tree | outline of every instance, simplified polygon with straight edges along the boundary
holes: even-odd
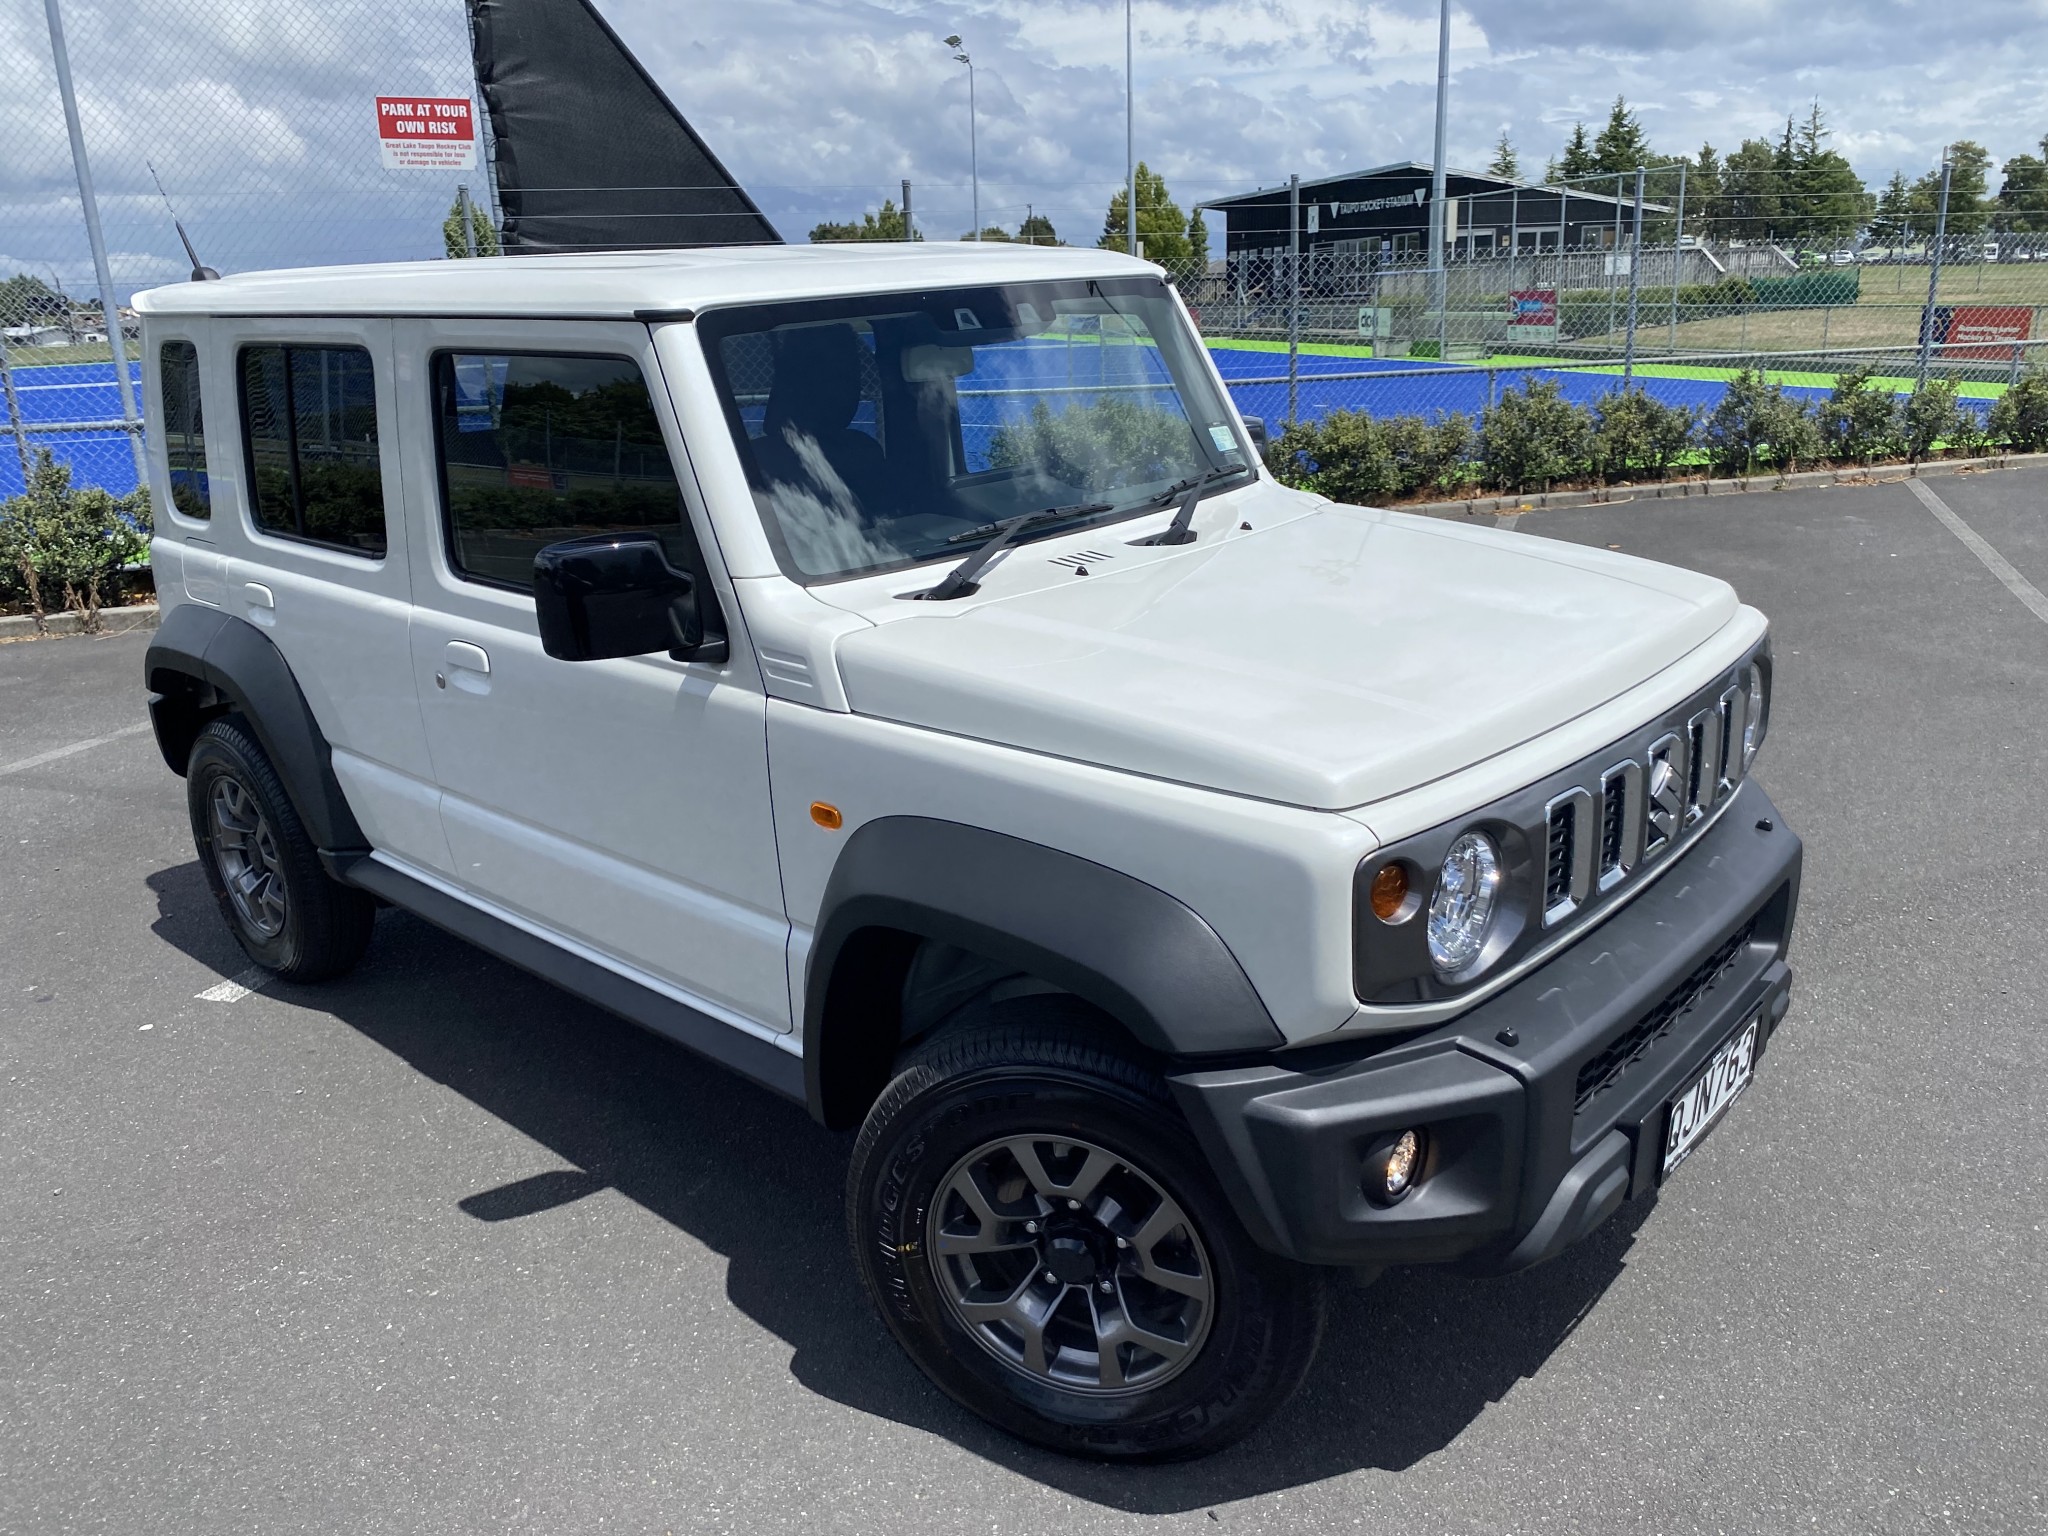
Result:
[[[1703,238],[1717,232],[1723,212],[1723,168],[1721,158],[1711,143],[1704,143],[1690,167],[1686,182],[1686,220],[1688,228]]]
[[[1547,180],[1553,184],[1570,184],[1582,181],[1591,176],[1597,168],[1593,150],[1587,136],[1585,125],[1577,122],[1562,154],[1547,173]]]
[[[1655,159],[1638,118],[1628,107],[1624,97],[1617,94],[1608,121],[1592,144],[1592,170],[1599,173],[1613,174],[1631,172]]]
[[[964,242],[978,239],[983,243],[1016,243],[1017,238],[1000,226],[988,225],[981,230],[978,236],[972,231],[964,233],[961,238]]]
[[[1723,174],[1722,227],[1729,238],[1749,240],[1773,240],[1781,216],[1783,180],[1777,150],[1765,140],[1749,139],[1727,157]]]
[[[1902,172],[1896,170],[1877,200],[1869,228],[1870,239],[1875,243],[1890,248],[1905,245],[1913,231],[1913,193]]]
[[[1952,235],[1974,235],[1983,232],[1989,216],[1985,201],[1990,159],[1988,151],[1974,141],[1964,140],[1949,146],[1948,160],[1952,167],[1946,231]],[[1938,168],[1922,176],[1913,186],[1911,197],[1915,233],[1931,237],[1938,223],[1942,175]]]
[[[1146,259],[1175,270],[1187,270],[1191,261],[1186,218],[1171,198],[1163,178],[1141,161],[1134,169],[1138,200],[1137,225],[1141,253]],[[1127,248],[1126,192],[1120,188],[1110,202],[1098,247],[1120,251]]]
[[[866,211],[859,222],[821,222],[813,227],[808,237],[811,243],[862,241],[890,241],[921,240],[922,236],[909,231],[904,213],[891,199],[885,199],[879,212]]]
[[[1506,130],[1502,130],[1492,159],[1488,167],[1489,174],[1510,180],[1519,180],[1520,176],[1517,153]]]
[[[471,240],[474,244],[474,255],[480,257],[500,255],[501,248],[496,231],[487,213],[472,200],[469,204]],[[472,253],[464,239],[462,220],[462,199],[459,195],[452,204],[442,227],[445,254],[452,259],[468,258]]]
[[[1872,210],[1871,199],[1860,177],[1840,154],[1824,147],[1829,134],[1818,99],[1814,101],[1807,121],[1798,131],[1792,143],[1790,176],[1782,198],[1784,234],[1809,244],[1831,244],[1848,238],[1867,220]]]
[[[1197,207],[1191,215],[1186,232],[1190,250],[1190,266],[1197,271],[1206,271],[1209,264],[1209,235],[1202,209]]]
[[[69,315],[71,307],[61,294],[30,274],[21,273],[0,282],[0,321],[10,324],[19,324],[38,318],[43,318],[61,321]]]
[[[2026,154],[2015,155],[2005,163],[2003,181],[1997,196],[2000,224],[2006,230],[2018,232],[2048,232],[2048,137],[2044,137],[2040,145],[2042,156]]]
[[[1049,218],[1032,212],[1020,226],[1017,237],[1018,242],[1036,245],[1055,246],[1061,243]]]

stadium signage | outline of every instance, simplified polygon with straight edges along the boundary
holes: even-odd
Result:
[[[1430,194],[1428,187],[1420,187],[1408,192],[1360,201],[1331,203],[1329,216],[1333,219],[1403,207],[1419,207],[1427,202]]]
[[[466,97],[379,96],[375,99],[381,164],[388,169],[470,170],[477,165],[475,120],[472,101]]]

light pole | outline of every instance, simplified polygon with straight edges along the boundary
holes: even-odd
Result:
[[[1429,304],[1436,311],[1439,335],[1439,362],[1449,361],[1443,354],[1447,341],[1447,302],[1444,250],[1446,227],[1446,154],[1450,37],[1449,0],[1440,0],[1440,23],[1434,151],[1429,226],[1430,250],[1429,279]]]
[[[982,225],[979,212],[978,171],[978,155],[974,67],[971,58],[962,45],[962,38],[956,34],[945,38],[946,46],[955,50],[953,58],[967,67],[970,84],[970,148],[973,212],[973,240],[978,243],[982,238]]]
[[[1126,20],[1127,130],[1126,158],[1127,162],[1127,250],[1134,258],[1139,252],[1137,221],[1135,167],[1134,86],[1132,0],[1125,0]]]

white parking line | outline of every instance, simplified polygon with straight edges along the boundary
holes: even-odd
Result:
[[[259,967],[252,967],[234,977],[195,994],[195,999],[213,1002],[232,1003],[257,991],[270,979],[270,973]]]
[[[0,766],[0,777],[31,769],[152,729],[147,721],[121,728],[106,735],[77,742],[14,762]]]
[[[1907,482],[1909,488],[1928,510],[1940,521],[2038,618],[2048,624],[2048,598],[1954,512],[1921,479],[1915,478]]]

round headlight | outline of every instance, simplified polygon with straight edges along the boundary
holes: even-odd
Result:
[[[1432,962],[1439,973],[1448,976],[1467,969],[1482,953],[1496,911],[1503,876],[1499,851],[1491,839],[1481,832],[1465,832],[1455,840],[1445,856],[1428,912],[1427,941]]]
[[[1761,665],[1753,663],[1744,670],[1744,686],[1747,697],[1744,728],[1741,745],[1741,769],[1747,773],[1763,740],[1765,722],[1766,694]]]

